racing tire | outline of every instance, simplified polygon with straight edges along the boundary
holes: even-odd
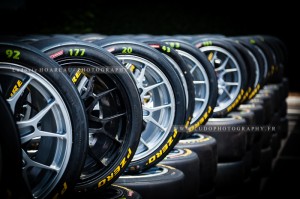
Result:
[[[88,117],[89,143],[87,156],[79,179],[76,181],[75,192],[81,192],[94,191],[98,189],[102,189],[111,184],[123,173],[132,159],[135,152],[138,146],[142,125],[142,110],[138,91],[133,80],[117,59],[105,50],[95,45],[77,40],[63,37],[59,37],[45,40],[41,40],[32,44],[57,62],[60,66],[69,71],[69,77],[77,88],[84,103],[84,109]],[[106,73],[100,70],[109,71],[113,71]],[[119,74],[117,71],[123,71]]]
[[[260,165],[261,177],[268,177],[271,171],[272,165],[272,161],[273,153],[271,147],[269,147],[267,148],[261,149],[261,154]]]
[[[204,53],[213,66],[218,77],[218,82],[219,94],[217,104],[214,109],[213,113],[213,117],[224,117],[230,112],[236,108],[242,102],[244,94],[248,91],[248,83],[247,72],[244,60],[238,51],[230,42],[226,41],[222,41],[221,39],[210,38],[208,39],[200,39],[193,42],[194,46]],[[233,82],[227,83],[228,79],[234,79],[238,82]],[[230,68],[231,72],[227,72],[226,70],[227,64]],[[226,105],[221,106],[221,102]]]
[[[19,188],[23,189],[22,188],[22,170],[21,172],[22,164],[22,155],[21,148],[20,137],[16,123],[8,103],[4,100],[0,92],[0,123],[1,127],[0,142],[0,194],[1,198],[9,198],[7,197],[17,198],[21,196],[19,192],[20,192]]]
[[[217,143],[215,139],[213,137],[202,134],[194,133],[192,137],[182,140],[180,140],[178,144],[177,143],[176,148],[185,149],[185,148],[189,149],[193,151],[198,155],[199,161],[199,189],[199,194],[205,193],[209,191],[214,188],[215,184],[215,180],[217,171]]]
[[[186,112],[186,127],[188,127],[190,123],[193,118],[193,113],[195,106],[195,93],[190,91],[195,91],[193,80],[193,78],[190,72],[188,67],[182,57],[169,45],[163,42],[157,41],[151,41],[147,40],[143,42],[154,48],[160,52],[170,61],[182,80],[183,85],[184,89],[184,93],[187,99],[186,100],[187,109]],[[185,136],[186,134],[182,135]]]
[[[198,155],[194,152],[188,149],[180,149],[174,148],[166,157],[165,159],[160,162],[160,164],[161,164],[173,167],[183,172],[185,176],[185,184],[189,186],[185,186],[185,191],[186,195],[185,197],[193,199],[197,198],[198,194],[199,180],[199,160]]]
[[[245,165],[244,161],[240,161],[223,163],[218,163],[218,168],[216,180],[216,188],[217,196],[225,196],[229,195],[234,194],[241,191],[245,177]]]
[[[75,184],[76,179],[78,178],[85,159],[88,141],[87,132],[87,121],[82,101],[75,87],[64,72],[56,73],[46,71],[51,70],[58,71],[62,68],[52,60],[36,49],[30,46],[19,43],[6,43],[2,42],[0,45],[1,52],[9,52],[1,56],[0,75],[0,82],[4,97],[10,105],[20,132],[22,152],[23,163],[22,166],[22,175],[26,187],[30,187],[32,197],[41,198],[47,198],[60,197],[70,191]],[[14,55],[16,59],[11,58]]]
[[[127,187],[136,191],[141,195],[143,199],[154,199],[152,198],[162,199],[169,198],[180,199],[184,198],[186,193],[183,192],[185,186],[184,181],[184,174],[179,170],[172,167],[167,166],[158,164],[158,165],[153,167],[146,171],[140,174],[132,175],[123,175],[117,180],[115,184]]]
[[[174,117],[166,119],[167,116],[159,119],[168,124],[166,126],[157,125],[154,118],[155,113],[148,115],[145,113],[149,112],[149,107],[147,110],[147,105],[148,101],[144,102],[145,92],[141,92],[143,103],[144,104],[143,109],[145,110],[144,121],[147,123],[141,136],[142,140],[126,172],[131,173],[139,173],[151,167],[161,161],[178,142],[182,135],[181,131],[177,130],[176,125],[183,126],[186,124],[186,99],[184,95],[184,89],[181,80],[176,71],[164,56],[160,52],[145,44],[140,42],[121,39],[106,39],[102,40],[95,40],[93,43],[104,48],[114,55],[122,62],[130,67],[129,70],[136,71],[138,72],[137,65],[141,63],[150,67],[148,75],[155,69],[160,76],[166,79],[155,84],[164,86],[168,85],[167,94],[174,95],[172,98],[172,96],[156,95],[149,95],[156,97],[161,101],[168,99],[171,101],[174,100],[169,108],[165,108],[164,112],[170,109],[171,113],[174,111]],[[141,86],[141,88],[138,87],[139,90],[143,90],[147,87]],[[140,71],[142,71],[144,67],[142,65]],[[137,85],[141,85],[144,83],[137,83]],[[157,138],[158,135],[164,135],[158,138]],[[147,74],[146,68],[144,73]],[[164,107],[164,103],[160,106]],[[164,134],[161,132],[167,132]]]
[[[242,159],[246,151],[247,139],[247,135],[245,131],[242,131],[242,126],[246,126],[246,121],[242,117],[234,116],[229,117],[225,118],[210,118],[204,127],[211,128],[212,130],[206,131],[203,133],[216,139],[217,144],[218,158],[218,162],[230,162],[237,161]],[[235,130],[229,129],[224,131],[223,129],[226,127],[231,128],[235,128]],[[213,130],[214,128],[220,128],[223,132]]]
[[[187,65],[192,76],[195,89],[195,106],[192,120],[188,129],[188,132],[192,132],[198,127],[205,124],[213,113],[213,109],[215,108],[218,96],[217,85],[217,79],[214,71],[211,64],[210,64],[205,55],[192,45],[184,41],[170,38],[166,38],[162,40],[162,41],[168,44],[177,51],[179,55],[183,58]]]
[[[244,109],[244,110],[237,112],[237,111],[232,112],[227,116],[238,116],[244,118],[246,121],[246,125],[251,126],[252,126],[256,124],[255,117],[254,113],[249,109]],[[247,144],[246,148],[247,150],[251,150],[256,134],[250,131],[247,131]]]
[[[285,139],[287,137],[288,133],[288,119],[285,117],[281,117],[280,120],[280,128],[279,135],[280,139]]]
[[[72,196],[72,198],[89,199],[89,198],[108,199],[142,199],[142,198],[139,193],[138,193],[135,191],[122,186],[118,186],[118,185],[113,184],[109,186],[102,190],[97,191],[92,193],[81,193],[79,194],[77,193]]]

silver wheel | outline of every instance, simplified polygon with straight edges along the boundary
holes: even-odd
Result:
[[[194,57],[188,53],[185,52],[180,50],[176,50],[182,57],[186,63],[190,70],[190,72],[193,78],[194,89],[195,95],[195,106],[193,114],[193,119],[191,120],[191,124],[199,120],[204,111],[207,106],[210,93],[209,92],[209,88],[210,86],[208,77],[202,64]]]
[[[70,116],[67,108],[63,100],[58,92],[52,85],[52,84],[39,74],[33,71],[28,72],[28,69],[19,65],[15,64],[0,63],[0,75],[7,76],[14,82],[18,82],[18,89],[13,91],[7,100],[17,120],[17,124],[20,134],[22,147],[23,165],[22,171],[24,179],[34,198],[39,198],[44,197],[50,193],[55,187],[64,173],[70,157],[72,145],[72,129]]]
[[[215,46],[207,46],[199,49],[207,55],[210,62],[214,66],[218,81],[218,94],[219,94],[216,107],[214,109],[214,113],[225,109],[231,104],[235,101],[239,94],[241,87],[242,83],[241,72],[238,64],[235,58],[227,51],[222,48]]]
[[[173,90],[169,81],[162,71],[154,64],[145,59],[136,56],[128,55],[117,55],[116,57],[130,70],[134,78],[141,97],[143,112],[144,130],[141,135],[140,142],[137,150],[132,161],[136,161],[146,157],[154,151],[164,142],[166,138],[169,134],[173,124],[175,116],[175,99],[174,95]]]
[[[189,102],[188,87],[185,77],[181,70],[179,66],[172,58],[165,54],[163,54],[168,60],[172,65],[176,71],[180,74],[179,76],[182,82],[182,83],[184,90],[186,101],[186,109],[188,109]]]

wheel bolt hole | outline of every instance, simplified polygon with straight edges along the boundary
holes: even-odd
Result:
[[[146,110],[143,110],[143,116],[149,116],[150,114],[150,112]]]
[[[216,65],[220,65],[221,64],[221,60],[219,59],[215,59],[215,61],[214,61]]]
[[[143,89],[141,88],[138,89],[139,94],[141,94],[143,91]]]
[[[26,162],[25,160],[22,160],[22,167],[25,167],[27,163]]]

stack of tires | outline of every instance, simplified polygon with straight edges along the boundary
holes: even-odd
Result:
[[[0,67],[1,119],[0,162],[1,198],[59,198],[63,197],[136,198],[227,198],[254,197],[259,194],[260,179],[268,176],[271,170],[272,159],[276,156],[281,144],[281,140],[287,136],[286,99],[288,92],[288,80],[283,78],[283,67],[287,61],[286,49],[282,41],[270,36],[253,36],[229,38],[221,35],[192,35],[162,36],[140,35],[106,36],[95,34],[86,35],[33,35],[20,38],[8,38],[0,42]]]
[[[259,183],[261,177],[267,177],[271,170],[272,158],[276,157],[280,144],[280,140],[286,136],[287,128],[286,112],[281,110],[286,110],[287,82],[282,76],[283,70],[283,65],[286,64],[286,60],[284,45],[276,38],[265,36],[238,37],[229,39],[211,36],[211,38],[203,37],[198,38],[194,43],[201,51],[205,53],[212,62],[215,68],[218,78],[219,97],[218,102],[219,106],[215,107],[213,118],[209,119],[206,126],[222,129],[222,127],[227,126],[231,127],[230,131],[223,130],[215,132],[210,130],[207,134],[213,137],[217,140],[218,152],[218,168],[216,182],[217,198],[253,198],[259,194]],[[243,130],[243,126],[247,126],[254,130]],[[258,128],[258,126],[264,126],[264,128]],[[237,126],[234,132],[234,126]]]

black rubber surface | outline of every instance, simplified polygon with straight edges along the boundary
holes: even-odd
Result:
[[[216,180],[216,186],[217,196],[223,196],[232,195],[241,191],[245,177],[245,163],[242,159],[242,161],[231,162],[225,163],[218,163],[218,168]]]
[[[271,147],[267,147],[269,148],[262,149],[261,152],[260,166],[261,170],[261,177],[268,177],[269,173],[270,175],[272,164],[272,158],[273,156]]]
[[[176,199],[180,199],[184,198],[185,193],[184,192],[184,186],[189,186],[184,183],[184,174],[179,170],[172,167],[167,166],[163,165],[158,165],[151,168],[145,172],[141,174],[129,176],[123,176],[119,178],[116,182],[117,186],[118,185],[124,186],[137,191],[141,195],[143,199],[164,199],[169,198]],[[168,172],[164,173],[157,173],[156,171],[162,168],[166,168]]]
[[[185,179],[184,178],[185,184],[188,185],[184,187],[186,195],[184,196],[187,198],[197,198],[199,186],[199,160],[198,155],[194,152],[188,149],[179,149],[175,148],[171,150],[171,151],[166,157],[165,159],[160,162],[160,164],[161,164],[173,167],[180,170],[184,173]]]
[[[278,158],[268,179],[265,184],[262,188],[261,198],[299,198],[300,194],[299,193],[299,183],[297,183],[300,178],[300,144],[299,146],[300,140],[300,117],[298,116],[297,118],[293,119],[290,118],[289,127],[292,127],[292,122],[297,125],[292,129],[290,129],[290,134],[281,152],[278,157]]]
[[[142,198],[139,193],[126,187],[115,185],[114,184],[107,187],[107,188],[103,190],[97,191],[90,193],[86,193],[79,196],[74,194],[74,195],[68,197],[68,199],[76,198],[85,199],[95,198],[100,199],[142,199]]]
[[[217,171],[217,143],[215,139],[213,137],[205,135],[195,133],[192,137],[188,139],[182,140],[176,145],[176,148],[180,148],[183,149],[187,148],[193,151],[198,155],[199,161],[199,194],[204,194],[208,192],[214,187],[215,183],[215,179]]]
[[[217,142],[218,162],[230,162],[237,161],[242,159],[246,151],[247,139],[247,135],[245,131],[242,131],[242,127],[241,129],[240,126],[246,125],[246,120],[241,117],[237,116],[229,116],[225,118],[210,118],[205,126],[212,129],[204,132],[203,133],[215,138]],[[224,127],[229,127],[233,128],[229,131],[217,131],[213,130],[215,128],[222,128]]]

